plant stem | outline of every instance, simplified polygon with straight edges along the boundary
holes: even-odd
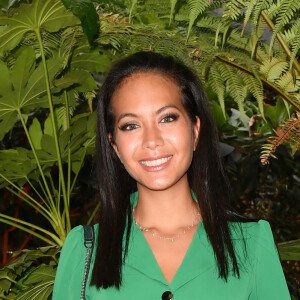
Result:
[[[65,210],[65,214],[67,229],[68,233],[71,229],[70,219],[69,212],[69,204],[68,202],[66,189],[64,177],[61,157],[59,145],[58,138],[56,123],[55,119],[51,93],[47,66],[41,36],[39,29],[37,28],[35,32],[37,36],[40,50],[43,64],[44,68],[45,81],[46,85],[48,99],[51,119],[53,128],[53,132],[55,143],[56,150],[57,154],[57,158],[59,171],[59,177],[61,181],[62,187],[63,195]]]
[[[4,219],[9,217],[5,215],[0,213],[0,221],[7,224],[22,230],[31,234],[37,237],[42,240],[48,244],[54,246],[58,246],[56,245],[62,246],[63,242],[56,237],[56,239],[55,237],[56,243],[39,234],[34,231],[27,228],[15,222],[23,223],[24,221],[10,217],[12,219],[14,219],[14,222],[6,219]],[[45,230],[46,233],[52,237],[53,236],[55,236],[52,233]],[[27,225],[34,228],[38,227],[34,225],[26,222],[24,222],[30,225]]]
[[[94,209],[89,219],[88,220],[87,224],[89,225],[92,221],[100,207],[101,203],[99,202]]]
[[[53,208],[55,208],[53,199],[50,191],[41,166],[34,146],[32,142],[32,140],[27,128],[21,112],[19,108],[17,111],[18,115],[19,113],[20,120],[22,124],[24,130],[32,150],[32,152],[37,163],[38,167],[39,170],[45,186],[50,202],[51,203]]]
[[[27,197],[24,197],[17,193],[13,190],[11,188],[7,187],[5,188],[17,196],[21,198],[27,203],[40,212],[46,219],[50,220],[49,217],[51,218],[51,213],[47,210],[39,203],[33,198],[20,188],[3,175],[0,172],[0,177],[1,177],[12,186],[17,189],[20,193],[22,193]],[[31,201],[27,200],[30,199]]]
[[[54,234],[47,230],[43,228],[33,224],[16,218],[0,213],[0,216],[3,218],[5,218],[14,222],[20,223],[24,225],[26,225],[42,232],[48,235],[56,241],[60,241],[55,234]]]
[[[72,192],[74,187],[79,173],[79,171],[81,168],[83,164],[84,159],[86,154],[87,148],[85,147],[80,161],[80,165],[78,169],[78,172],[76,173],[74,178],[73,181],[70,191],[71,194]]]
[[[38,183],[46,198],[47,198],[47,194],[42,184],[41,183],[39,179],[38,182]]]
[[[34,191],[39,197],[44,204],[46,205],[49,210],[51,209],[48,203],[47,202],[40,194],[36,189],[32,183],[31,182],[30,180],[27,176],[25,177],[28,183]]]
[[[38,207],[36,206],[31,202],[26,198],[28,198],[27,193],[21,192],[27,195],[24,196],[16,192],[12,189],[10,187],[6,187],[7,190],[16,196],[20,198],[25,201],[25,202],[31,206],[46,219],[51,223],[49,224],[53,224],[52,216],[50,212],[46,210],[43,206],[38,203],[40,206]],[[42,210],[39,209],[41,208]]]
[[[27,288],[28,286],[23,285],[19,283],[11,278],[7,276],[3,276],[2,278],[1,276],[1,279],[5,279],[23,288]],[[12,299],[10,298],[3,298],[6,299]]]
[[[61,192],[61,182],[59,182],[58,192],[57,201],[58,199],[57,204],[57,209],[59,212],[60,214],[60,206]]]
[[[263,77],[261,76],[259,76],[259,77],[262,82],[270,87],[274,90],[278,92],[282,98],[294,107],[296,111],[300,112],[300,106],[291,99],[279,89],[279,88],[272,84]],[[226,59],[219,56],[216,57],[216,58],[224,63],[228,64],[251,75],[254,76],[253,72],[250,71],[250,70],[245,67],[235,63],[232,61]]]
[[[68,170],[67,187],[67,194],[68,204],[70,204],[70,195],[71,177],[71,151],[69,147],[68,148]],[[70,125],[70,120],[69,107],[68,96],[66,90],[64,91],[65,103],[66,109],[66,113],[67,129],[69,129]]]

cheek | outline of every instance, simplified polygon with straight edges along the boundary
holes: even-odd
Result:
[[[176,145],[177,145],[178,148],[183,150],[185,152],[183,153],[189,152],[193,152],[194,144],[194,135],[191,127],[185,124],[186,125],[178,127],[174,133],[169,135],[170,139],[171,139],[173,144]]]
[[[119,154],[120,158],[122,159],[125,164],[129,158],[130,159],[133,155],[134,154],[137,143],[133,138],[127,135],[126,137],[122,135],[118,135],[120,136],[116,136],[116,141],[117,147]]]

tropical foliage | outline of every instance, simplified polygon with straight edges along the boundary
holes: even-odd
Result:
[[[140,50],[152,50],[175,56],[194,69],[203,82],[212,100],[212,107],[222,140],[232,154],[228,160],[235,157],[238,147],[248,150],[253,144],[262,146],[268,137],[270,142],[263,147],[262,160],[266,164],[281,142],[289,143],[293,155],[299,148],[300,78],[299,71],[300,25],[299,18],[300,4],[294,0],[238,0],[222,1],[200,0],[145,0],[85,1],[71,0],[13,0],[0,2],[2,9],[0,16],[0,139],[5,146],[21,128],[23,142],[0,150],[0,186],[19,198],[46,220],[48,225],[42,226],[0,212],[0,221],[20,229],[43,241],[46,246],[37,250],[24,250],[14,255],[15,260],[0,271],[0,297],[19,299],[48,299],[51,294],[59,250],[72,226],[70,215],[71,204],[75,196],[78,177],[88,156],[94,154],[95,118],[93,101],[102,80],[101,74],[106,72],[111,63],[121,57]],[[279,246],[283,259],[299,259],[299,241],[292,241]],[[92,208],[84,218],[90,223],[98,210],[98,205]]]

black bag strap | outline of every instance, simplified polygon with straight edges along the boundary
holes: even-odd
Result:
[[[80,300],[85,300],[85,294],[87,281],[90,267],[90,264],[92,256],[94,245],[94,227],[91,225],[84,225],[84,245],[87,249],[86,253],[85,264],[84,274],[81,292],[81,296]]]

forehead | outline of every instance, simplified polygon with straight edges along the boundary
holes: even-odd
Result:
[[[180,89],[175,79],[170,76],[156,72],[139,72],[133,74],[129,77],[124,79],[119,85],[112,97],[111,101],[111,105],[115,113],[126,108],[131,109],[136,109],[144,107],[145,109],[154,106],[173,104],[173,105],[182,106]]]

